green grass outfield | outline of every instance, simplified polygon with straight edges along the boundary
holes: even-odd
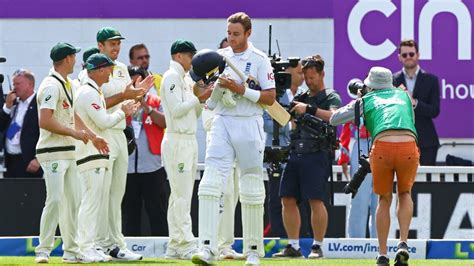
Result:
[[[351,266],[358,266],[375,265],[375,259],[335,259],[307,260],[297,259],[293,260],[275,259],[263,259],[260,265],[266,265],[287,266],[292,265],[296,266],[303,265],[332,266],[346,265]],[[176,260],[154,259],[148,258],[142,261],[133,263],[121,262],[96,263],[91,265],[141,265],[145,266],[152,265],[158,265],[162,266],[167,265],[193,265],[190,261]],[[410,260],[410,266],[429,266],[433,265],[437,266],[466,265],[474,265],[474,261],[470,260],[415,260]],[[34,257],[11,257],[5,256],[0,258],[0,265],[35,265],[34,261]],[[219,261],[219,265],[244,265],[244,261]],[[61,264],[61,257],[51,257],[49,264]],[[391,265],[393,265],[393,261],[391,260]]]

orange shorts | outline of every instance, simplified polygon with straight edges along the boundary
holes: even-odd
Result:
[[[394,175],[396,172],[397,178],[397,189],[398,193],[401,193],[410,191],[415,181],[416,174],[419,163],[419,159],[420,155],[419,150],[415,141],[405,142],[385,142],[380,140],[376,140],[372,147],[370,154],[370,162],[373,179],[373,189],[375,194],[386,194],[392,192],[393,186]]]

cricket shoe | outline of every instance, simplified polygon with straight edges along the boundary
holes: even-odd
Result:
[[[129,250],[126,248],[122,249],[117,246],[113,247],[114,248],[109,249],[107,253],[112,257],[112,260],[117,261],[137,261],[142,259],[144,257],[140,254],[134,253]]]
[[[36,252],[35,263],[48,263],[49,261],[49,255],[45,252],[38,252],[37,254]]]
[[[202,248],[201,248],[199,252],[198,252],[192,256],[192,263],[199,265],[206,265],[204,266],[211,265],[216,265],[217,263],[217,258],[213,253],[208,247],[204,247]]]
[[[254,251],[249,251],[251,252],[248,252],[246,261],[245,265],[248,266],[259,266],[260,264],[260,257],[258,253]]]

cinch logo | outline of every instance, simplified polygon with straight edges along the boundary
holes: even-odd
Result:
[[[458,38],[457,42],[458,60],[471,60],[471,50],[472,44],[471,31],[472,23],[469,11],[465,4],[460,0],[429,0],[423,7],[420,12],[418,19],[418,41],[420,53],[420,59],[424,59],[428,60],[432,59],[432,23],[435,16],[440,13],[447,12],[455,16],[457,20],[457,34]],[[359,0],[354,6],[351,11],[347,23],[347,32],[349,40],[352,46],[359,55],[369,60],[381,60],[386,58],[392,54],[397,48],[395,44],[387,38],[382,43],[374,45],[368,43],[362,34],[361,27],[362,21],[367,14],[374,11],[380,12],[388,18],[397,10],[397,6],[390,0]],[[401,31],[400,36],[404,39],[415,39],[415,0],[403,0],[400,7],[401,25]],[[380,25],[375,25],[372,27],[380,27]]]

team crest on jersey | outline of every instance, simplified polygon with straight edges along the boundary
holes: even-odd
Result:
[[[45,102],[48,102],[51,98],[53,96],[49,95],[45,98]]]
[[[63,100],[62,105],[63,109],[68,109],[70,106],[68,102],[66,101],[68,100]]]
[[[245,71],[244,71],[246,75],[250,74],[251,64],[251,62],[247,62],[246,64]]]
[[[96,110],[100,110],[101,108],[101,106],[95,103],[92,103],[91,106]]]
[[[183,173],[184,171],[184,163],[179,163],[178,166],[178,171],[179,173]]]
[[[57,172],[58,164],[59,163],[54,162],[56,163],[52,163],[51,168],[52,172],[55,173]]]

